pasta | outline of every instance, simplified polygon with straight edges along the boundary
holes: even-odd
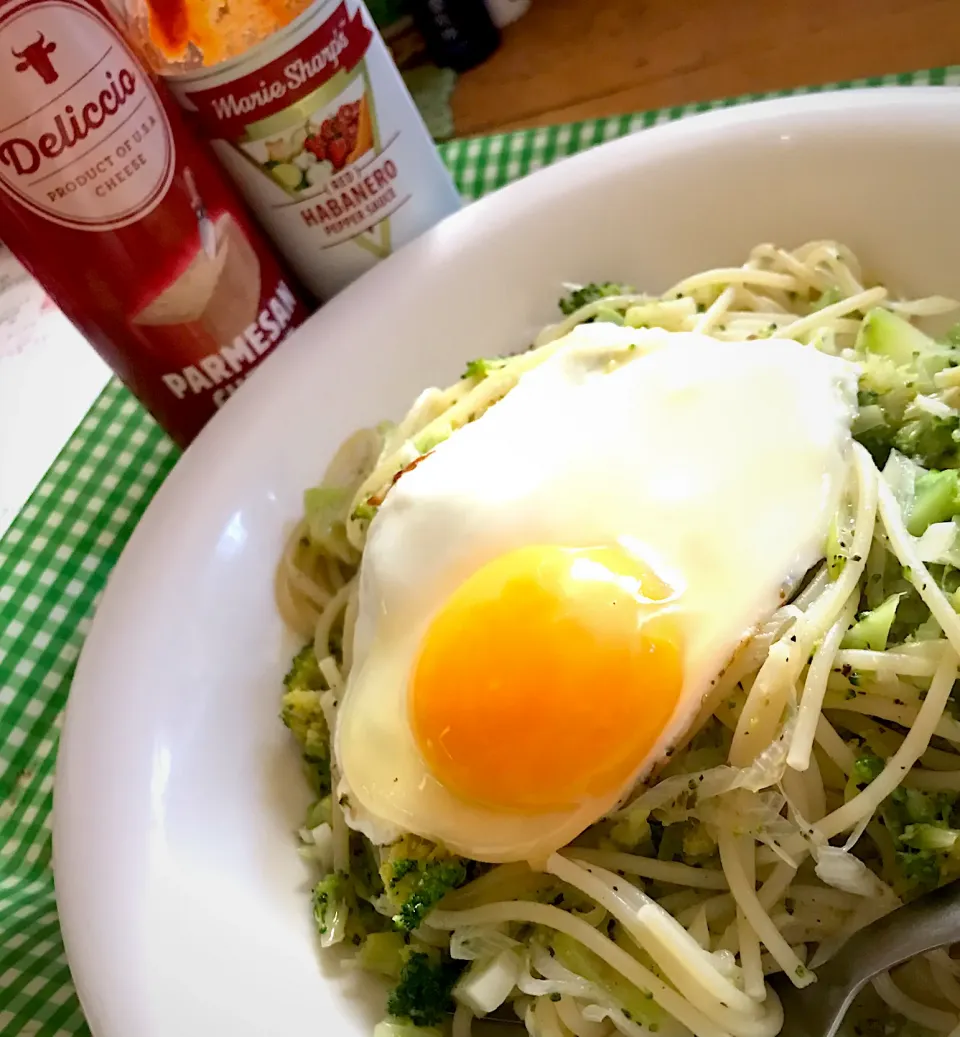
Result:
[[[608,286],[540,335],[527,353],[475,363],[449,388],[427,390],[398,424],[350,438],[287,543],[277,573],[277,605],[290,628],[311,639],[322,677],[327,727],[335,728],[335,701],[349,675],[358,588],[357,570],[369,524],[396,479],[434,446],[486,411],[556,350],[563,335],[582,321],[597,320],[705,333],[721,341],[786,337],[861,364],[860,403],[846,494],[822,562],[779,610],[739,647],[669,761],[612,814],[550,859],[539,876],[523,865],[496,865],[448,895],[424,920],[440,953],[469,966],[457,982],[453,1033],[467,1037],[483,991],[503,988],[497,1007],[510,1003],[533,1037],[604,1037],[655,1032],[704,1037],[775,1037],[783,1018],[766,976],[782,971],[799,987],[815,981],[815,969],[853,930],[959,871],[960,721],[952,714],[960,654],[960,553],[953,516],[959,509],[941,483],[957,469],[958,416],[953,392],[960,348],[915,330],[909,355],[891,355],[871,346],[864,330],[878,310],[899,320],[941,316],[957,307],[948,299],[902,300],[867,279],[855,254],[836,242],[818,240],[791,251],[767,244],[756,247],[743,265],[696,273],[657,297]],[[901,987],[897,975],[878,978],[860,1019],[900,1017],[939,1033],[960,1027],[960,966],[944,951],[925,958],[929,993]],[[351,874],[351,838],[335,795],[325,807],[332,831],[335,873]],[[920,545],[921,534],[942,523],[933,556]],[[640,1006],[624,994],[625,986],[642,995]]]

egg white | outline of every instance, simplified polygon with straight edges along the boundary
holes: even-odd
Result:
[[[619,542],[633,545],[679,592],[671,608],[683,628],[684,678],[680,701],[654,750],[637,764],[630,786],[647,772],[692,721],[707,690],[744,636],[778,607],[783,589],[823,556],[827,530],[846,479],[856,395],[856,367],[791,341],[719,342],[705,336],[595,324],[572,331],[556,354],[525,377],[505,399],[445,442],[391,489],[370,527],[361,567],[353,668],[340,710],[334,749],[353,810],[351,821],[374,838],[403,829],[435,840],[468,857],[492,862],[544,858],[609,811],[626,789],[560,814],[512,814],[458,799],[435,778],[422,759],[407,718],[407,684],[421,639],[433,615],[461,582],[484,564],[518,547],[537,543],[587,547]],[[622,363],[622,347],[633,344],[633,358]],[[602,706],[602,688],[584,691]]]

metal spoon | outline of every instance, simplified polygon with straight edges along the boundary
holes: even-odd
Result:
[[[817,982],[801,990],[796,988],[782,975],[772,981],[784,1009],[784,1024],[779,1037],[833,1037],[855,997],[868,981],[878,974],[894,967],[917,955],[960,941],[960,879],[927,894],[879,919],[855,934],[830,961],[817,969]]]

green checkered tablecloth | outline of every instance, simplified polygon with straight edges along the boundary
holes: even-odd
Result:
[[[0,543],[0,1036],[67,1037],[89,1033],[71,980],[59,930],[51,868],[51,810],[54,767],[63,712],[76,662],[108,575],[139,518],[178,457],[175,447],[117,381],[107,386]],[[762,94],[697,105],[447,143],[440,149],[464,196],[472,200],[559,158],[640,129],[707,110],[761,99]],[[882,85],[960,85],[960,65],[949,68],[812,88],[806,91]]]

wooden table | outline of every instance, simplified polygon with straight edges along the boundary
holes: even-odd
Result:
[[[529,13],[504,31],[501,47],[486,63],[462,76],[453,98],[456,133],[469,135],[663,107],[741,94],[960,63],[960,2],[956,0],[535,0]]]

